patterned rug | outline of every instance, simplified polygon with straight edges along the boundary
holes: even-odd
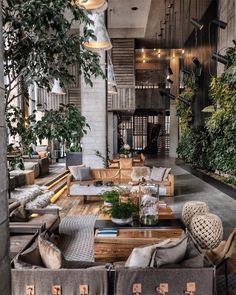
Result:
[[[66,260],[85,261],[94,261],[94,254],[93,250],[94,246],[94,227],[97,216],[95,215],[84,215],[79,217],[75,216],[71,216],[65,217],[62,221],[60,225],[59,230],[61,236],[59,245],[58,245],[62,252]]]

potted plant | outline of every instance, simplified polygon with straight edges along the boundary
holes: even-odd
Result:
[[[119,192],[115,190],[110,190],[112,191],[105,191],[99,195],[101,196],[101,197],[104,201],[104,205],[110,207],[112,207],[114,203],[120,202],[119,201]]]
[[[131,148],[129,144],[124,144],[121,148],[119,152],[121,157],[126,157],[124,158],[132,157],[132,153]]]
[[[130,201],[126,203],[120,202],[113,203],[113,205],[109,211],[107,211],[107,215],[108,213],[111,217],[112,222],[116,223],[117,224],[123,225],[131,223],[133,220],[133,214],[137,212],[138,210],[138,206],[133,203]]]

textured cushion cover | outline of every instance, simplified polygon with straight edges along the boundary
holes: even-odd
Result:
[[[27,208],[25,209],[45,208],[43,207],[46,207],[50,202],[50,200],[53,194],[53,192],[49,191],[46,192],[38,196],[33,200],[27,203],[25,207]]]
[[[145,166],[141,167],[134,167],[132,168],[131,177],[132,181],[138,181],[142,179],[143,178],[145,178],[145,180],[149,180],[150,176],[150,168]]]
[[[91,175],[90,168],[91,167],[82,167],[80,170],[80,180],[82,181],[87,180],[91,180],[93,179]]]
[[[148,267],[150,263],[150,261],[152,257],[153,252],[157,246],[161,246],[166,244],[171,240],[166,240],[157,244],[152,245],[148,246],[134,248],[132,251],[125,264],[125,267]]]
[[[38,244],[40,255],[44,265],[48,268],[53,269],[57,269],[61,268],[62,264],[62,254],[60,250],[52,243],[43,237],[43,235],[40,235],[38,238]]]
[[[163,181],[167,181],[169,173],[171,172],[171,168],[166,168],[165,172],[163,176]]]
[[[68,166],[69,171],[70,171],[73,176],[75,180],[81,180],[80,177],[80,169],[86,166],[83,164],[82,165],[70,166]]]
[[[167,169],[162,167],[156,168],[158,167],[153,167],[151,172],[150,179],[156,181],[162,181],[166,170]]]
[[[158,268],[163,265],[170,264],[175,264],[181,262],[184,258],[186,252],[187,246],[187,236],[185,236],[179,240],[175,242],[171,242],[163,246],[157,246],[154,252],[152,257],[151,266],[157,267]]]
[[[23,204],[23,205],[33,200],[39,195],[45,192],[46,188],[47,187],[41,187],[37,185],[28,185],[30,186],[25,186],[20,188],[16,188],[15,190],[11,192],[11,198],[16,200]]]
[[[48,156],[48,152],[46,151],[39,151],[37,152],[38,154],[41,158],[46,157]]]

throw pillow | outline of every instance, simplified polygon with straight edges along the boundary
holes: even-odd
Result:
[[[48,268],[53,269],[60,269],[62,265],[62,254],[60,250],[52,243],[43,237],[43,235],[40,235],[38,238],[38,244],[40,255],[44,265]]]
[[[75,180],[81,180],[79,179],[80,177],[80,169],[86,166],[83,164],[82,165],[70,166],[68,166],[69,171],[70,171],[73,176]]]
[[[43,158],[48,156],[48,152],[46,151],[39,151],[37,152],[40,158]]]
[[[165,172],[163,176],[163,181],[167,181],[168,176],[171,171],[171,168],[166,168]]]
[[[157,168],[158,167],[153,167],[151,172],[150,179],[156,181],[162,181],[163,179],[164,173],[165,175],[166,168],[161,167]]]
[[[79,180],[83,181],[87,180],[91,180],[93,179],[91,175],[90,168],[91,167],[82,167],[80,170],[80,178]]]
[[[180,263],[184,258],[186,252],[187,246],[187,236],[184,236],[184,237],[175,242],[168,243],[167,245],[161,246],[157,246],[153,254],[152,259],[150,265],[158,268],[163,265]]]
[[[141,167],[132,167],[131,177],[132,181],[138,181],[142,180],[143,177],[145,180],[149,180],[150,178],[150,168],[145,166]]]
[[[125,267],[148,267],[150,263],[150,261],[152,257],[153,252],[157,246],[163,246],[167,244],[170,240],[168,238],[167,240],[160,242],[160,243],[148,246],[134,248],[132,251],[125,264]]]
[[[33,265],[38,266],[43,266],[43,262],[41,258],[37,241],[35,241],[31,246],[22,252],[20,253],[20,257],[23,262]]]

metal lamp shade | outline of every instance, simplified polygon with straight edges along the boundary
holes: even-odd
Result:
[[[96,35],[96,40],[92,39],[92,38],[87,42],[84,43],[84,46],[88,49],[95,51],[100,50],[108,50],[112,48],[112,45],[107,31],[105,26],[104,19],[104,13],[93,13],[90,17],[93,22],[94,23],[87,28],[93,30],[95,37]]]
[[[116,85],[114,85],[108,84],[108,91],[107,89],[108,94],[117,95],[118,93],[118,91]]]
[[[63,89],[60,85],[60,80],[58,79],[54,79],[54,83],[52,88],[51,93],[59,95],[65,95],[66,93],[64,89],[63,91]]]
[[[115,80],[114,69],[113,70],[113,65],[108,65],[107,73],[107,77],[108,85],[112,85],[117,86],[117,84]]]
[[[83,6],[85,9],[90,10],[98,9],[102,7],[105,3],[107,1],[103,0],[86,0],[88,1],[82,0],[79,0],[75,1],[75,5],[76,4],[80,6]]]

